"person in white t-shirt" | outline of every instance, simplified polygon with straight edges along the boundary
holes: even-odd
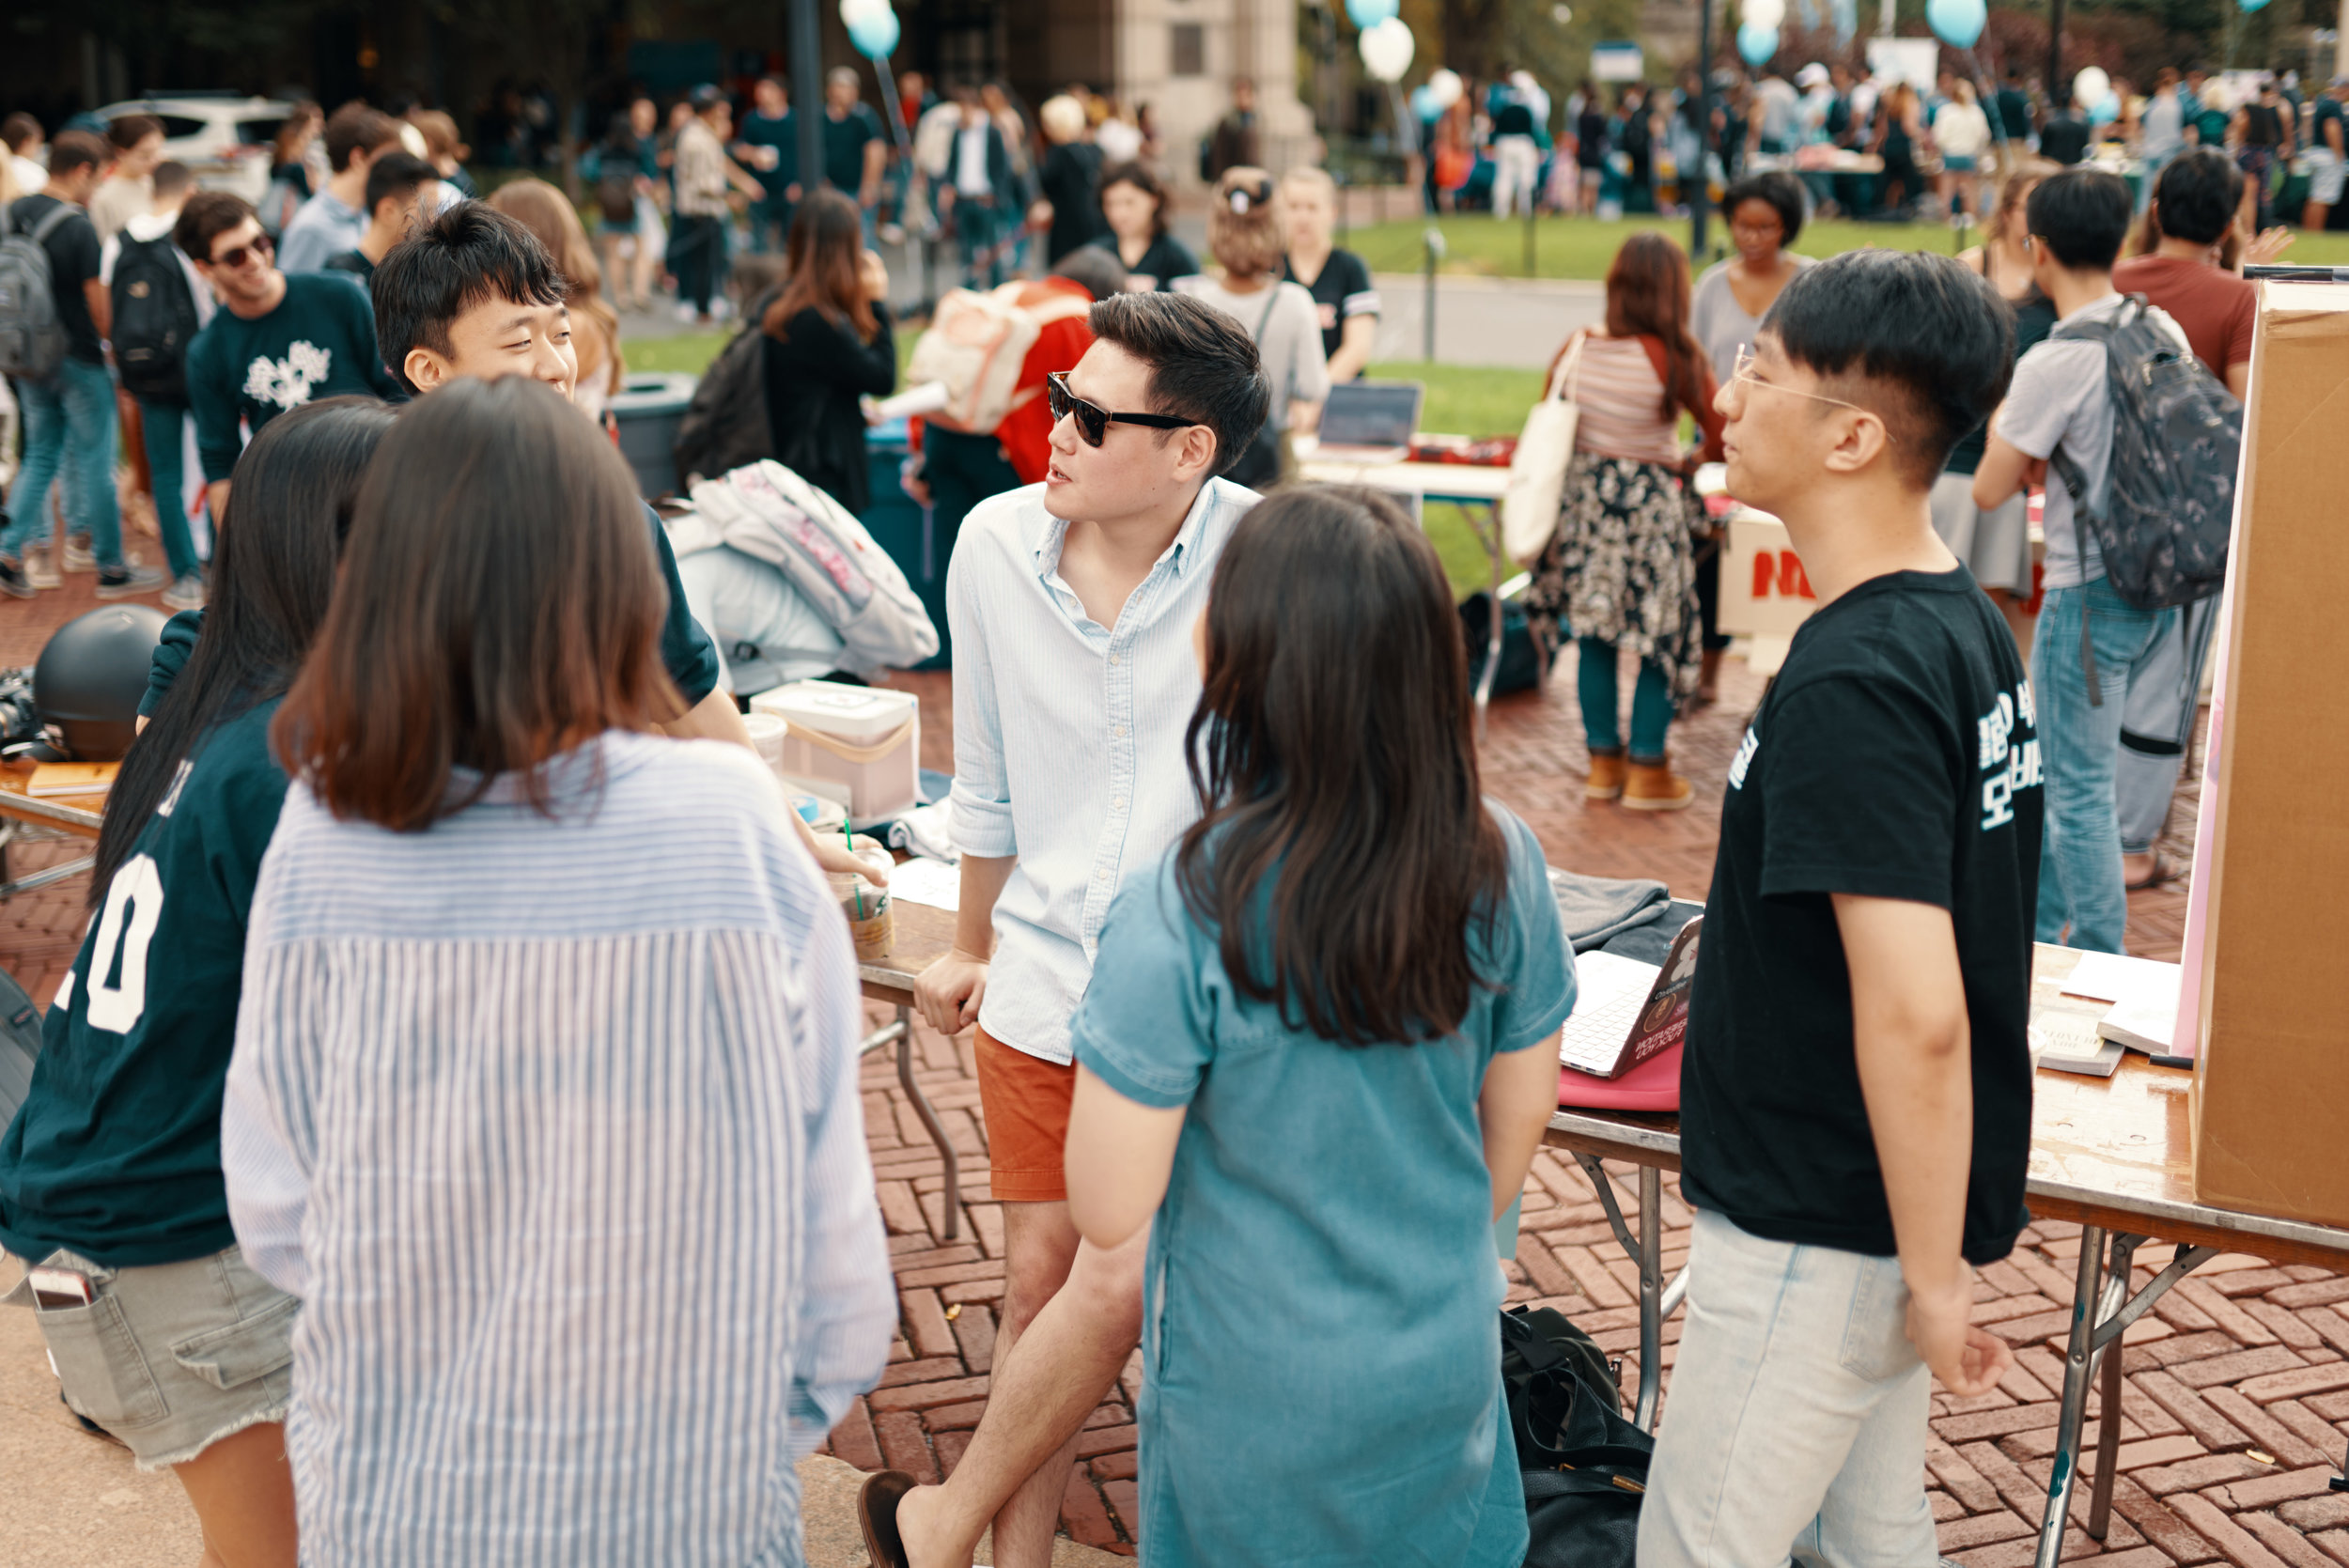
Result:
[[[1977,506],[1995,507],[2030,481],[2046,483],[2044,597],[2030,662],[2046,777],[2046,845],[2038,894],[2036,937],[2086,950],[2122,953],[2127,913],[2114,784],[2125,699],[2157,643],[2173,631],[2179,610],[2146,611],[2127,603],[2108,581],[2095,540],[2078,526],[2070,489],[2045,467],[2059,450],[2079,467],[2087,497],[2098,502],[2108,493],[2115,416],[2108,390],[2105,347],[2096,340],[2065,335],[2065,329],[2111,318],[2127,301],[2112,287],[2111,269],[2130,224],[2132,198],[2121,178],[2093,168],[2070,168],[2046,179],[2030,194],[2026,210],[2034,280],[2060,313],[2056,333],[2021,358],[1976,473],[1973,495]],[[2146,318],[2191,353],[2184,330],[2166,312],[2149,306]]]

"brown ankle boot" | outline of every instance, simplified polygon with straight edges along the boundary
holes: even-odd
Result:
[[[1612,800],[1624,795],[1626,765],[1624,749],[1617,747],[1604,751],[1593,751],[1590,754],[1590,768],[1586,781],[1585,799],[1595,800]]]
[[[1645,811],[1675,811],[1688,808],[1693,801],[1693,787],[1688,781],[1672,772],[1668,760],[1660,759],[1651,762],[1633,760],[1628,763],[1621,803],[1626,809]]]

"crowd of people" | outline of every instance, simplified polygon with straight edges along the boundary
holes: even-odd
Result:
[[[1691,70],[1672,89],[1634,81],[1606,92],[1586,79],[1563,100],[1553,130],[1551,98],[1526,70],[1514,70],[1420,123],[1426,194],[1431,210],[1480,204],[1501,218],[1518,209],[1605,214],[1682,211],[1699,169],[1715,185],[1775,168],[1799,172],[1815,210],[1828,214],[1945,219],[1980,226],[1993,179],[2026,161],[2067,166],[2096,157],[2135,168],[2147,191],[2168,163],[2191,147],[2223,148],[2252,183],[2262,231],[2272,226],[2286,174],[2297,163],[2310,179],[2303,208],[2285,216],[2308,230],[2326,227],[2349,168],[2342,117],[2349,77],[2304,92],[2295,71],[2259,72],[2255,84],[2213,76],[2200,67],[2164,67],[2143,86],[2112,77],[2108,102],[2046,97],[2010,63],[1995,87],[1944,69],[1929,91],[1900,78],[1878,79],[1840,61],[1804,63],[1788,77],[1772,66],[1752,76],[1725,68],[1714,81],[1708,127],[1703,85]],[[1844,154],[1874,161],[1854,168]]]
[[[173,609],[98,846],[86,937],[49,1011],[32,1092],[0,1141],[0,1224],[71,1408],[185,1484],[213,1562],[794,1560],[794,1465],[882,1374],[898,1319],[858,1095],[859,982],[829,875],[887,876],[809,831],[749,742],[731,664],[746,647],[830,659],[741,551],[678,552],[600,426],[624,365],[616,308],[667,269],[696,317],[716,312],[738,214],[784,267],[745,310],[771,456],[856,513],[870,504],[866,404],[899,377],[879,227],[945,218],[972,276],[1034,330],[999,424],[927,422],[905,482],[938,519],[953,645],[955,943],[914,986],[927,1026],[972,1039],[1005,1271],[987,1409],[943,1483],[875,1475],[857,1507],[877,1566],[1047,1563],[1081,1428],[1140,1345],[1140,1549],[1152,1563],[1523,1562],[1529,1526],[1494,1330],[1515,1202],[1557,1097],[1556,1039],[1578,988],[1537,839],[1481,788],[1466,651],[1444,569],[1414,518],[1377,490],[1285,483],[1332,385],[1362,373],[1380,304],[1320,170],[1268,171],[1245,101],[1209,138],[1208,273],[1167,228],[1167,188],[1144,128],[1072,91],[1024,121],[982,87],[904,95],[910,160],[860,105],[852,73],[828,95],[824,179],[801,179],[783,84],[623,108],[588,175],[597,222],[535,178],[468,194],[434,131],[359,103],[289,123],[267,203],[194,188],[143,116],[48,140],[38,189],[0,202],[49,265],[57,358],[18,382],[27,451],[0,538],[0,589],[30,597],[86,549],[102,598],[168,589]],[[1575,644],[1592,801],[1685,810],[1670,727],[1718,675],[1718,544],[1689,480],[1699,459],[1786,527],[1818,600],[1730,766],[1682,1079],[1692,1304],[1639,1518],[1642,1564],[1936,1560],[1923,1479],[1929,1390],[1989,1391],[2012,1353],[1969,1320],[1971,1269],[2003,1258],[2025,1223],[2032,939],[2118,953],[2191,732],[2212,605],[2142,611],[2108,583],[2079,498],[2102,492],[2116,427],[2096,331],[2130,312],[2243,395],[2261,178],[2238,148],[2180,147],[2139,206],[2119,175],[2007,148],[1975,251],[1795,253],[1819,193],[1791,163],[1735,169],[1722,201],[1735,253],[1697,276],[1671,237],[1639,232],[1612,258],[1602,320],[1559,349],[1576,446],[1527,604]],[[118,391],[140,420],[171,575],[128,561],[116,500]],[[2047,469],[2046,602],[2027,665],[2005,613],[2032,583],[2020,493]],[[1511,202],[1531,198],[1548,103],[1496,121]],[[1942,116],[1900,87],[1868,117],[1913,163]]]

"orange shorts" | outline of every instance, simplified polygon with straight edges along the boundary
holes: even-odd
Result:
[[[993,1200],[1005,1203],[1066,1202],[1065,1148],[1075,1083],[1075,1064],[1050,1063],[998,1042],[980,1028],[975,1036],[976,1067],[989,1153],[989,1186]]]

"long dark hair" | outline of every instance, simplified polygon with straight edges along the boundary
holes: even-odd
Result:
[[[129,749],[112,790],[87,893],[93,907],[102,901],[113,875],[128,856],[192,752],[211,729],[286,691],[328,612],[338,559],[367,465],[396,411],[370,397],[340,396],[307,404],[269,422],[238,459],[213,559],[209,606],[194,647],[148,726]]]
[[[642,505],[626,461],[571,405],[536,380],[511,375],[492,381],[460,379],[415,405],[387,439],[358,496],[344,575],[312,650],[271,726],[276,754],[339,818],[366,820],[394,831],[421,831],[475,802],[500,773],[519,773],[526,800],[552,816],[554,789],[539,764],[611,729],[646,730],[685,711],[658,655],[665,602]],[[459,768],[477,773],[469,793],[451,787]]]
[[[1645,230],[1624,241],[1606,278],[1605,331],[1610,337],[1655,336],[1662,343],[1666,371],[1661,416],[1670,419],[1678,408],[1699,414],[1705,409],[1700,371],[1705,358],[1690,329],[1690,281],[1686,255],[1669,236]]]
[[[1506,849],[1498,825],[1483,807],[1462,634],[1440,563],[1421,529],[1383,492],[1345,486],[1283,490],[1249,511],[1225,548],[1210,586],[1204,689],[1185,740],[1202,816],[1180,840],[1176,880],[1192,917],[1218,929],[1222,965],[1242,996],[1278,1003],[1284,1023],[1346,1045],[1434,1040],[1459,1027],[1480,985],[1470,940],[1473,924],[1491,932],[1506,892]]]
[[[802,201],[790,226],[786,250],[789,282],[761,321],[767,334],[787,341],[787,323],[802,310],[813,308],[836,323],[845,318],[862,341],[871,343],[879,326],[859,277],[863,242],[862,216],[856,203],[837,190],[823,189]]]

